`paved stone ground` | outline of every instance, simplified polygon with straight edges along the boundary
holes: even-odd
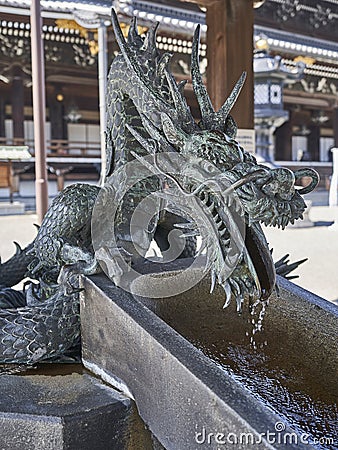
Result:
[[[265,227],[266,234],[270,247],[274,248],[274,259],[277,260],[289,252],[291,261],[296,261],[307,257],[308,261],[301,265],[295,273],[299,275],[298,279],[292,280],[297,284],[308,290],[309,290],[326,299],[338,303],[338,228],[329,226],[338,215],[338,210],[324,206],[311,207],[310,214],[310,218],[316,226],[303,228],[287,228],[283,230],[277,228]]]
[[[324,206],[313,206],[310,211],[310,219],[314,222],[315,226],[307,228],[288,228],[284,230],[269,227],[265,229],[268,241],[274,250],[274,258],[278,259],[288,253],[292,262],[307,257],[308,261],[300,266],[296,273],[301,276],[293,282],[329,300],[338,303],[338,226],[335,231],[328,226],[334,221],[335,213],[338,218],[338,210]],[[0,216],[0,228],[1,232],[0,247],[0,255],[4,261],[16,251],[12,241],[17,241],[23,246],[30,242],[36,234],[36,230],[33,224],[37,222],[36,214],[27,214],[19,216]]]
[[[26,214],[22,215],[0,216],[0,254],[3,262],[15,253],[15,246],[12,241],[18,242],[23,247],[32,241],[35,237],[37,233],[37,229],[34,225],[37,221],[37,214]]]

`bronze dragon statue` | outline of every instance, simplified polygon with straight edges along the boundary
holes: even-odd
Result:
[[[184,244],[178,236],[179,257],[195,255],[197,234],[202,236],[201,252],[205,247],[213,285],[217,282],[224,288],[227,305],[232,297],[237,301],[238,311],[246,295],[264,301],[269,297],[275,286],[276,269],[260,224],[283,227],[302,217],[305,207],[302,195],[312,190],[318,182],[318,174],[309,168],[294,173],[286,168],[271,169],[257,163],[255,157],[244,150],[236,140],[236,124],[230,113],[245,80],[244,73],[219,111],[215,111],[203,83],[199,68],[199,26],[196,30],[192,47],[191,70],[193,89],[201,111],[201,121],[196,123],[187,105],[184,95],[184,82],[177,84],[169,68],[171,55],[167,53],[161,55],[156,47],[156,25],[149,30],[145,38],[138,35],[136,21],[132,21],[127,42],[123,36],[114,10],[112,22],[120,52],[113,60],[108,77],[106,142],[107,156],[106,185],[102,188],[85,184],[75,184],[64,189],[52,202],[33,243],[0,265],[0,362],[31,364],[65,355],[80,343],[78,274],[95,274],[103,269],[117,285],[122,285],[126,267],[144,258],[153,238],[165,254],[172,243],[170,238],[172,230],[181,230]],[[138,220],[133,232],[129,231],[137,209],[150,196],[152,201],[147,225]],[[29,286],[22,293],[11,288],[26,276],[30,278]],[[312,179],[308,186],[297,189],[294,183],[305,175]],[[277,265],[280,271],[288,272],[283,261]],[[114,206],[114,217],[110,216],[108,204]],[[91,230],[98,230],[99,240]],[[125,184],[131,187],[123,191]]]

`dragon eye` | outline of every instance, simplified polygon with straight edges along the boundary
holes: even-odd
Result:
[[[214,165],[210,163],[206,163],[205,165],[204,163],[204,170],[209,173],[214,173],[216,168],[215,167]]]

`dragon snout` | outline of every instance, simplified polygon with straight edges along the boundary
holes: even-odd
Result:
[[[296,179],[294,173],[290,170],[286,168],[279,168],[272,170],[270,180],[263,185],[261,189],[266,195],[271,196],[279,195],[282,200],[291,200],[294,193],[294,187]]]
[[[302,195],[311,192],[317,185],[319,181],[319,175],[314,169],[308,168],[300,169],[294,172],[286,168],[276,168],[271,171],[268,179],[265,178],[264,183],[261,187],[262,192],[269,196],[277,196],[284,200],[288,201],[292,199],[295,191],[295,185],[297,181],[305,177],[307,177],[311,179],[308,185],[302,188],[298,189],[298,193]]]
[[[302,195],[310,192],[315,188],[319,181],[319,177],[316,171],[308,168],[300,169],[294,172],[286,168],[276,168],[272,170],[262,165],[258,165],[255,167],[251,168],[250,172],[240,178],[233,186],[240,188],[237,191],[251,222],[261,222],[265,224],[285,228],[289,223],[301,218],[306,206]],[[295,183],[303,177],[307,177],[311,180],[305,187],[297,188]]]

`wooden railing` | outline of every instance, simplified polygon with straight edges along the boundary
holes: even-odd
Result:
[[[48,157],[74,157],[72,158],[81,157],[100,158],[101,156],[100,142],[94,141],[89,141],[85,142],[81,141],[74,141],[53,139],[46,142],[46,151]],[[34,141],[29,139],[17,138],[8,138],[0,137],[0,145],[26,145],[29,147],[29,151],[33,156],[35,155],[34,146]]]

